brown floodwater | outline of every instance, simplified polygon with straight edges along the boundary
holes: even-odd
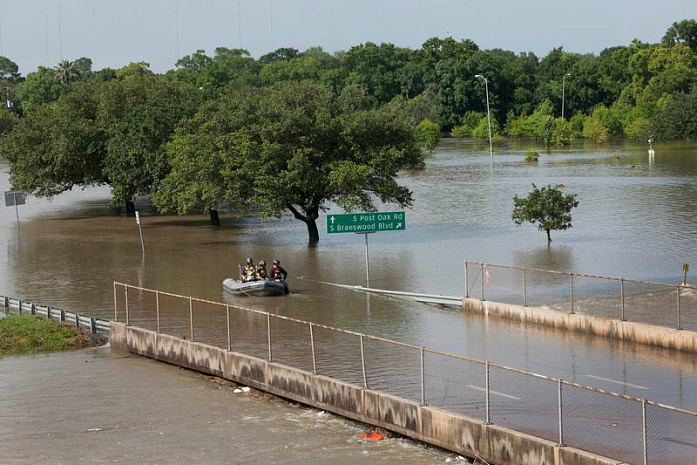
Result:
[[[319,219],[321,239],[317,247],[308,247],[305,226],[287,214],[265,222],[254,218],[235,219],[222,213],[222,227],[210,227],[207,216],[175,217],[153,215],[146,200],[139,199],[146,252],[142,254],[137,223],[109,204],[109,189],[103,187],[71,191],[50,201],[31,197],[19,209],[19,227],[12,207],[0,208],[0,293],[104,318],[114,315],[113,281],[248,307],[487,360],[691,409],[697,409],[697,359],[690,355],[587,336],[493,320],[392,297],[372,296],[323,283],[366,285],[365,236],[356,234],[326,234],[326,214]],[[602,146],[580,144],[549,154],[531,144],[508,144],[497,148],[493,162],[484,146],[447,140],[436,150],[423,171],[404,173],[399,180],[414,191],[414,207],[406,210],[406,230],[369,235],[371,287],[454,296],[465,294],[463,259],[672,283],[682,281],[682,263],[691,262],[697,268],[697,228],[694,220],[697,209],[697,146],[691,144],[658,145],[652,159],[644,146],[625,143]],[[513,195],[526,195],[533,183],[563,185],[566,192],[577,192],[580,205],[573,213],[573,228],[552,233],[552,244],[532,225],[515,226],[510,218]],[[224,295],[221,281],[237,274],[237,264],[252,256],[255,260],[279,258],[290,274],[291,295],[279,298],[249,298]],[[535,147],[543,154],[537,164],[524,162],[524,150]],[[0,189],[10,190],[6,171],[2,171]],[[383,211],[401,210],[395,205],[385,205]]]

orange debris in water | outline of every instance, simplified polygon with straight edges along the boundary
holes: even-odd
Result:
[[[365,439],[370,439],[376,441],[380,441],[385,438],[379,433],[377,432],[373,432],[369,434],[365,433],[360,436]]]

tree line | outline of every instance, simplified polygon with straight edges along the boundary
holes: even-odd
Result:
[[[579,136],[602,142],[613,136],[660,140],[689,139],[697,136],[697,21],[690,19],[671,24],[660,43],[650,44],[634,40],[628,45],[607,48],[597,55],[572,53],[556,47],[541,59],[532,53],[516,53],[499,49],[483,50],[470,39],[430,38],[417,50],[386,44],[365,43],[331,54],[317,47],[302,51],[284,47],[255,59],[246,50],[218,47],[210,57],[202,49],[177,61],[174,68],[162,74],[152,72],[147,63],[131,63],[119,69],[93,70],[91,59],[64,60],[53,68],[41,67],[23,77],[12,60],[0,56],[0,79],[6,102],[0,114],[0,154],[10,162],[13,187],[49,197],[75,186],[106,184],[112,186],[114,200],[130,202],[138,195],[151,195],[158,209],[180,213],[208,211],[215,222],[220,208],[240,214],[253,210],[267,216],[287,210],[307,224],[310,239],[318,239],[315,221],[328,200],[347,208],[372,208],[376,199],[410,205],[412,195],[394,181],[398,170],[422,166],[426,150],[434,147],[441,134],[488,139],[485,86],[476,74],[487,78],[494,136],[541,139],[549,145],[562,145]]]

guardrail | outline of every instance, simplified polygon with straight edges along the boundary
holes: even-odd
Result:
[[[555,310],[605,317],[626,321],[697,331],[697,287],[689,285],[660,283],[620,278],[494,264],[465,260],[465,288],[467,297],[525,306],[546,306]]]
[[[467,416],[489,424],[495,423],[537,437],[586,450],[628,463],[661,464],[689,463],[694,460],[696,449],[697,413],[651,401],[493,363],[391,340],[237,306],[128,285],[114,282],[115,320],[160,333],[210,345],[293,367]]]
[[[8,312],[14,312],[20,314],[36,315],[71,324],[78,328],[86,329],[93,333],[106,337],[110,335],[110,326],[109,321],[92,317],[85,316],[72,312],[11,297],[0,295],[0,301]]]

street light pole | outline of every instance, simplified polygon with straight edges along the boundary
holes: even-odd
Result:
[[[485,84],[486,94],[487,112],[488,126],[489,134],[490,156],[493,157],[493,151],[492,134],[489,103],[488,86],[488,81],[483,75],[477,74],[474,78],[480,78],[484,80]]]
[[[561,115],[562,119],[564,119],[565,99],[565,81],[566,77],[571,76],[571,75],[572,74],[568,73],[563,76],[563,82],[562,91],[563,89],[562,96],[562,102]]]

